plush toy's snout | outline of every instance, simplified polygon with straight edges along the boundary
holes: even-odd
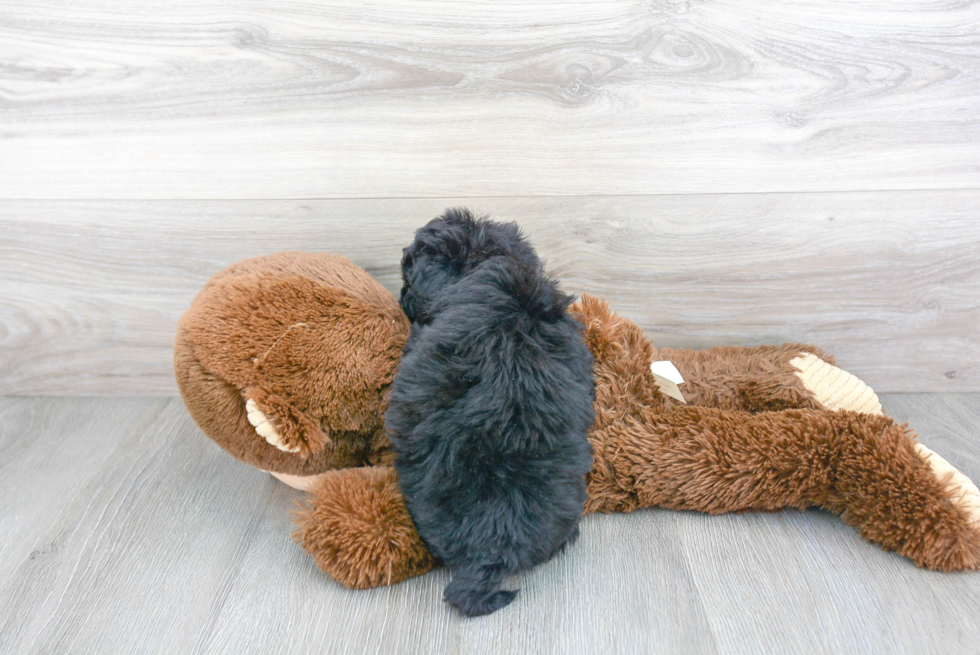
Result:
[[[244,261],[212,277],[179,322],[174,357],[176,378],[188,409],[205,433],[236,458],[262,469],[285,475],[310,476],[328,470],[389,461],[390,453],[383,425],[384,399],[406,341],[410,325],[392,295],[363,270],[343,258],[328,254],[288,252]]]

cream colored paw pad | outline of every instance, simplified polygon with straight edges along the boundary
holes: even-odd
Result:
[[[966,513],[971,523],[980,527],[980,489],[965,475],[950,464],[943,458],[920,443],[916,443],[915,448],[920,457],[929,465],[938,480],[945,481],[945,489],[950,493],[953,503]]]
[[[873,390],[857,377],[824,361],[813,354],[804,352],[790,360],[790,364],[799,371],[796,374],[810,393],[826,408],[832,410],[845,410],[878,415],[883,413],[879,400]]]
[[[258,408],[254,400],[249,399],[246,403],[247,418],[250,424],[255,427],[257,434],[263,438],[270,444],[282,451],[294,453],[299,451],[300,447],[291,447],[285,444],[265,415]]]
[[[329,472],[308,476],[300,476],[271,471],[264,471],[270,474],[278,480],[295,489],[302,491],[308,491],[318,482],[329,474]]]

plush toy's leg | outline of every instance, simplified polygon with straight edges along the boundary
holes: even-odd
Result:
[[[780,346],[737,347],[718,347],[700,351],[664,348],[656,354],[657,359],[672,361],[686,381],[681,388],[688,403],[694,405],[755,412],[796,408],[844,410],[881,414],[881,406],[873,391],[856,377],[837,367],[833,358],[814,346],[803,344],[784,344]]]
[[[753,414],[694,407],[679,407],[627,419],[592,434],[597,460],[605,462],[605,467],[592,470],[587,510],[624,511],[651,506],[716,513],[819,506],[838,514],[866,539],[912,559],[919,566],[945,571],[980,568],[980,495],[970,481],[916,443],[914,437],[888,417],[850,412],[791,410]]]
[[[438,565],[417,532],[405,505],[394,469],[388,465],[332,471],[324,474],[310,490],[306,503],[296,514],[294,539],[311,555],[322,570],[341,583],[351,588],[367,588],[396,583],[427,572]]]

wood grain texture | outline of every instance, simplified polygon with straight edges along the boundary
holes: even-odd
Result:
[[[270,2],[245,0],[136,4],[122,0],[4,2],[0,22],[0,198],[298,198],[493,196],[976,188],[980,181],[980,4],[963,0],[828,3],[824,0],[605,0],[497,0],[493,2],[354,0]]]
[[[395,586],[367,591],[349,591],[325,577],[290,539],[290,511],[301,494],[228,457],[201,434],[176,399],[0,399],[0,498],[27,486],[51,490],[34,504],[24,490],[15,502],[1,503],[0,651],[14,653],[89,652],[191,653],[536,653],[812,653],[967,653],[980,639],[980,573],[943,574],[917,569],[907,560],[873,547],[831,514],[818,511],[713,516],[662,510],[585,517],[580,540],[557,559],[506,583],[521,590],[515,603],[490,617],[466,621],[440,600],[449,574],[442,570]],[[918,428],[922,440],[975,480],[980,479],[977,426],[980,421],[980,394],[882,395],[887,411]],[[49,462],[37,461],[43,452],[53,453]],[[60,488],[61,503],[51,501]]]
[[[974,608],[980,607],[980,574],[971,573],[942,576],[919,569],[897,555],[876,550],[827,512],[812,510],[710,517],[692,513],[679,532],[721,652],[896,653],[971,652],[980,638],[980,625]],[[918,430],[922,443],[939,453],[975,481],[980,475],[980,438],[976,426],[980,413],[980,394],[898,394],[881,396],[885,411]]]
[[[103,435],[144,431],[159,418],[166,401],[133,399],[102,402],[90,399],[12,399],[0,403],[0,504],[0,581],[6,581],[20,562],[42,560],[61,547],[61,543],[50,543],[35,549],[35,538],[55,523],[64,509],[84,492],[93,477],[113,456],[115,445],[106,441]]]
[[[650,526],[638,530],[639,517],[624,517],[615,523],[600,517],[587,519],[581,539],[574,549],[534,571],[506,583],[520,592],[511,612],[466,622],[441,600],[450,575],[443,570],[395,586],[354,593],[325,578],[296,546],[283,537],[291,530],[285,510],[297,493],[281,488],[282,503],[270,504],[264,517],[262,534],[257,535],[214,629],[205,643],[206,652],[455,653],[517,653],[608,652],[637,653],[717,653],[695,586],[685,568],[685,559],[678,546],[672,517],[658,516]],[[602,561],[575,556],[578,549],[603,553]],[[243,631],[242,623],[257,615],[264,618],[253,627]]]
[[[18,559],[15,571],[4,581],[0,598],[0,652],[190,652],[202,632],[210,629],[238,569],[274,485],[268,476],[231,460],[198,432],[179,400],[169,400],[163,408],[157,399],[140,401],[155,420],[132,427],[122,421],[133,400],[89,399],[110,426],[100,430],[46,430],[13,439],[34,438],[49,451],[61,448],[64,440],[79,441],[73,448],[85,447],[108,455],[101,467],[66,461],[56,470],[38,471],[34,483],[41,485],[65,477],[83,485],[43,529],[17,545],[19,550],[30,547],[31,556]],[[78,401],[29,400],[40,414],[57,415],[52,425],[75,418]],[[12,516],[5,514],[2,521],[19,524],[18,514],[32,515],[29,503]]]
[[[327,250],[348,256],[397,293],[400,252],[417,228],[450,204],[465,204],[503,220],[518,220],[568,291],[606,296],[614,308],[640,324],[659,346],[701,347],[806,341],[836,353],[842,365],[880,391],[966,391],[980,389],[980,191],[795,194],[749,194],[634,197],[291,201],[6,201],[0,231],[0,395],[154,395],[175,393],[170,352],[176,321],[209,276],[238,260],[281,250]]]

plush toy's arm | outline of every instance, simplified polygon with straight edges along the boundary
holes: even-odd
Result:
[[[658,360],[670,360],[686,380],[681,389],[687,402],[692,405],[755,412],[789,409],[839,409],[880,414],[881,406],[874,392],[858,378],[837,367],[833,358],[815,346],[793,343],[779,346],[735,347],[717,347],[699,351],[667,348],[660,349],[655,356]]]
[[[798,410],[754,414],[681,406],[615,423],[592,434],[597,464],[592,473],[588,511],[626,511],[651,506],[719,513],[735,511],[820,507],[836,513],[868,540],[912,559],[919,566],[942,571],[980,568],[980,493],[969,479],[915,441],[914,437],[888,417],[857,413]]]
[[[362,589],[397,583],[432,570],[439,564],[429,552],[413,524],[400,490],[395,469],[389,465],[331,471],[321,475],[309,491],[309,495],[296,513],[294,540],[310,554],[322,570],[347,587]]]

